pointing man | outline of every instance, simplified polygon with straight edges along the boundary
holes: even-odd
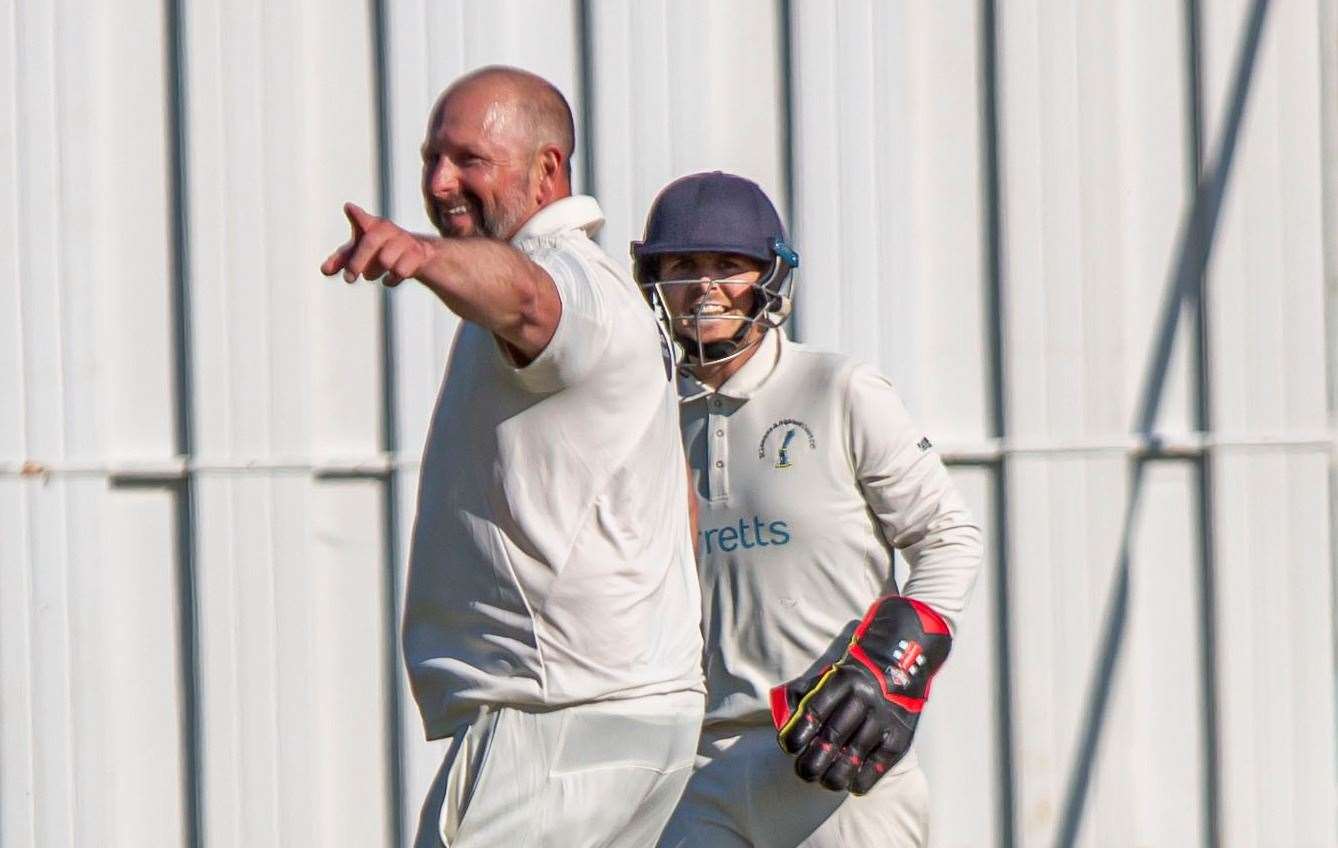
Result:
[[[687,781],[703,707],[699,612],[675,394],[653,319],[628,275],[590,240],[604,220],[595,200],[570,194],[573,118],[564,97],[544,79],[514,68],[489,67],[455,81],[430,113],[423,154],[422,187],[429,217],[441,237],[416,234],[347,204],[353,237],[322,264],[324,274],[421,283],[461,318],[424,450],[402,635],[409,675],[428,738],[452,741],[423,809],[417,846],[642,845],[653,843]]]

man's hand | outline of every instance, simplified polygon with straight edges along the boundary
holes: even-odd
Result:
[[[417,276],[420,271],[433,257],[436,238],[408,232],[389,220],[371,214],[352,203],[346,203],[343,208],[352,228],[351,238],[328,257],[321,266],[321,272],[329,277],[343,270],[346,282],[353,282],[360,276],[372,282],[380,278],[386,286],[394,286],[406,279]]]
[[[875,601],[854,633],[842,658],[816,678],[803,678],[772,688],[771,697],[772,714],[781,748],[796,757],[795,771],[805,782],[819,780],[826,789],[864,794],[908,751],[920,713],[929,694],[929,682],[948,655],[951,639],[946,622],[925,604],[913,599],[892,595]]]
[[[408,232],[390,220],[372,215],[351,202],[343,207],[352,229],[352,237],[321,264],[321,272],[330,277],[342,270],[348,283],[362,277],[392,286],[412,277],[419,280],[459,317],[483,327],[507,345],[515,365],[523,366],[538,356],[552,339],[562,313],[562,303],[556,285],[546,271],[510,244],[492,238],[442,238]]]

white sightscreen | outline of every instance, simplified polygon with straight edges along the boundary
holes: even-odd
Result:
[[[408,839],[444,748],[425,743],[395,644],[420,451],[457,320],[422,289],[325,281],[315,267],[348,232],[339,205],[348,199],[422,229],[418,150],[431,102],[458,74],[497,61],[541,72],[569,96],[577,116],[576,182],[605,207],[604,249],[623,260],[657,191],[673,177],[718,167],[756,179],[781,208],[802,258],[792,335],[872,361],[887,373],[943,454],[986,534],[986,566],[918,738],[931,787],[934,846],[1088,844],[1337,844],[1330,403],[1333,283],[1338,157],[1332,0],[1269,3],[1204,281],[1203,312],[1185,303],[1174,316],[1155,427],[1168,449],[1132,472],[1145,447],[1130,435],[1151,379],[1166,293],[1186,242],[1197,171],[1211,167],[1227,125],[1253,2],[1087,4],[951,2],[406,0],[0,1],[0,223],[8,282],[0,284],[0,845],[387,845]],[[1136,495],[1122,635],[1108,676],[1106,638],[1128,505]],[[1094,692],[1107,695],[1090,752]]]

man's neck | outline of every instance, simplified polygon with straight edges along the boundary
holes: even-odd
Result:
[[[569,185],[564,185],[557,191],[540,199],[527,215],[514,226],[511,232],[502,241],[511,242],[525,227],[534,216],[552,204],[569,197],[573,196]]]

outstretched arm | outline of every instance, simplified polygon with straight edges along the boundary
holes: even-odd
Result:
[[[388,219],[372,215],[351,202],[344,205],[353,236],[329,256],[321,266],[322,273],[330,277],[342,270],[348,283],[362,277],[371,280],[383,279],[391,287],[408,278],[418,279],[460,317],[484,327],[509,345],[518,365],[528,364],[546,348],[556,329],[563,308],[555,284],[546,271],[509,244],[486,238],[443,238],[408,232]]]

